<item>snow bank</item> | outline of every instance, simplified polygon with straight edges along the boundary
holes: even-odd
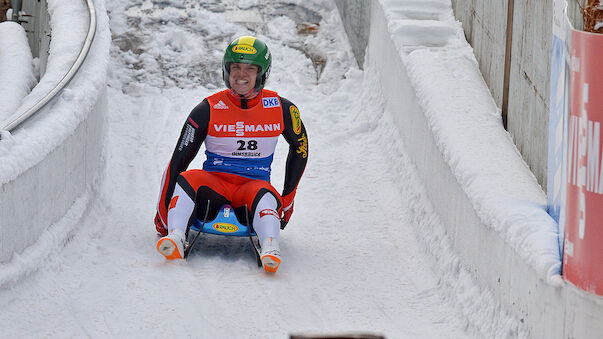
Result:
[[[455,20],[448,0],[442,0],[424,4],[413,1],[389,1],[382,1],[391,37],[426,120],[438,150],[462,189],[470,200],[482,223],[496,231],[527,262],[534,268],[543,280],[554,283],[560,271],[561,262],[556,222],[546,213],[546,197],[507,133],[502,126],[501,116],[480,73],[472,49],[465,40],[461,25]]]
[[[38,240],[41,233],[51,225],[57,223],[72,207],[75,201],[89,190],[101,168],[99,161],[103,143],[106,108],[106,74],[109,60],[110,32],[103,0],[96,0],[95,4],[97,13],[97,29],[95,38],[85,62],[67,87],[32,118],[11,134],[3,131],[0,143],[0,184],[2,188],[0,199],[0,237],[1,243],[0,262],[4,262]],[[73,63],[81,48],[88,29],[88,13],[85,2],[77,0],[53,0],[48,2],[52,38],[46,73],[39,83],[24,100],[19,110],[23,111],[30,107],[48,92],[62,78]]]
[[[481,75],[471,47],[467,44],[461,25],[454,18],[449,0],[422,2],[410,0],[372,2],[370,33],[365,68],[367,75],[376,74],[386,103],[387,112],[391,114],[424,183],[426,192],[440,220],[419,222],[423,227],[417,231],[431,247],[433,254],[441,265],[442,284],[450,287],[470,322],[488,337],[590,337],[603,331],[597,319],[603,315],[602,301],[563,284],[559,274],[561,263],[556,222],[546,213],[546,197],[502,125],[500,114]],[[475,289],[469,280],[477,281],[479,288]],[[582,316],[578,321],[576,315],[580,312]]]
[[[32,54],[29,47],[26,34],[24,28],[17,23],[10,21],[0,23],[0,99],[0,123],[10,116],[19,106],[23,98],[28,94],[35,83],[34,68]]]
[[[465,41],[461,26],[452,20],[422,27],[422,23],[417,23],[389,15],[390,31],[405,64],[413,88],[424,113],[438,149],[464,192],[469,198],[483,224],[494,229],[538,274],[544,280],[552,283],[558,280],[553,277],[560,273],[561,261],[556,223],[546,212],[546,197],[529,168],[514,145],[510,136],[503,128],[500,111],[495,104],[481,75],[471,48]],[[428,31],[426,42],[416,42],[416,29]],[[416,43],[440,48],[417,48]]]

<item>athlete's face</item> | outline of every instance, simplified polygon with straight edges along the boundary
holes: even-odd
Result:
[[[258,71],[258,66],[249,64],[241,63],[232,63],[230,66],[230,70],[229,81],[232,89],[237,93],[241,95],[244,95],[250,92],[254,87]]]

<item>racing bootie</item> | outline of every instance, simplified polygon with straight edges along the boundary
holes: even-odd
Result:
[[[281,257],[278,242],[279,241],[271,237],[262,241],[260,255],[261,261],[266,272],[276,272],[281,262]]]
[[[182,259],[184,254],[184,244],[185,234],[180,230],[177,229],[170,231],[169,235],[163,237],[158,240],[156,248],[159,253],[165,256],[165,258],[170,260],[175,259]]]

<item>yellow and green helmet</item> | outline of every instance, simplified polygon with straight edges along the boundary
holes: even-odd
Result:
[[[259,67],[254,89],[258,90],[262,89],[270,72],[271,64],[271,54],[266,44],[261,40],[251,36],[242,36],[231,42],[226,49],[223,59],[222,65],[223,75],[223,79],[227,88],[231,88],[229,81],[230,65],[232,63],[245,63],[255,65]]]

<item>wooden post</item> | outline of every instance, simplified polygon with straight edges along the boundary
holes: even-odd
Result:
[[[510,77],[511,57],[512,48],[513,28],[513,22],[514,0],[508,0],[507,24],[506,33],[505,63],[504,70],[504,77],[502,105],[502,115],[503,125],[506,131],[507,129],[508,106],[509,96],[509,87]]]

